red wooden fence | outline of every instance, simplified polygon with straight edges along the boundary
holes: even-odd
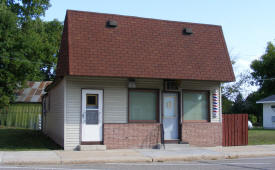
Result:
[[[247,145],[248,143],[248,114],[223,114],[223,146],[234,146]]]

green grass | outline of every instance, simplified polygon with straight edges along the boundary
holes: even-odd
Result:
[[[29,150],[52,150],[63,149],[40,131],[33,130],[20,128],[15,128],[1,127],[0,125],[0,151],[8,151]]]
[[[275,144],[275,130],[271,130],[258,128],[256,129],[252,129],[248,131],[248,144],[251,145],[256,145],[271,144]]]

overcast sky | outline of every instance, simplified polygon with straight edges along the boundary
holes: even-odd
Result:
[[[52,7],[47,11],[44,20],[52,20],[56,18],[61,21],[64,21],[65,14],[67,9],[79,10],[113,14],[117,14],[150,18],[178,21],[220,25],[222,26],[228,49],[231,56],[236,62],[234,67],[236,75],[244,71],[249,70],[251,61],[259,58],[264,53],[268,41],[274,42],[275,38],[275,0],[73,0],[51,0]]]

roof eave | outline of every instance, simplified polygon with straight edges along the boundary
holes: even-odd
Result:
[[[275,103],[275,101],[256,101],[257,104],[262,104]]]

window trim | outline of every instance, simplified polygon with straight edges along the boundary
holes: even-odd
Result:
[[[183,122],[202,123],[209,123],[211,122],[210,117],[211,119],[210,108],[210,90],[191,90],[183,89],[182,92],[182,120]],[[184,120],[184,94],[187,93],[193,93],[191,92],[196,93],[201,92],[205,92],[207,96],[206,95],[207,99],[207,120]]]
[[[147,89],[137,88],[133,89],[128,88],[128,123],[159,123],[160,117],[160,108],[159,110],[160,102],[159,93],[160,93],[159,89]],[[156,92],[157,96],[156,111],[156,120],[130,120],[130,92],[133,92],[131,91],[146,92]]]

